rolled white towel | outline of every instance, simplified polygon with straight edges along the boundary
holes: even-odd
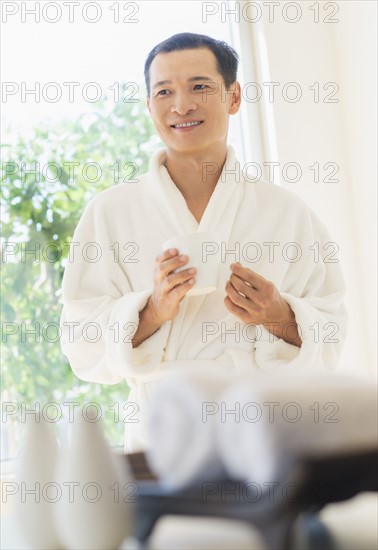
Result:
[[[231,477],[261,484],[277,480],[283,460],[287,457],[297,458],[326,456],[373,449],[377,444],[377,391],[375,386],[352,378],[330,374],[310,375],[295,375],[271,378],[263,377],[246,377],[226,389],[220,399],[221,421],[217,425],[217,445],[228,473]]]
[[[206,373],[198,371],[188,374],[172,375],[162,380],[152,396],[146,427],[150,444],[146,452],[147,460],[151,468],[165,486],[171,488],[181,488],[193,482],[210,481],[218,478],[224,472],[216,445],[216,423],[220,418],[214,413],[221,393],[230,379],[227,375]]]

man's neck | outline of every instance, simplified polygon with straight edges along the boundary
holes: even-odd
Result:
[[[167,155],[166,166],[171,178],[184,197],[188,205],[206,206],[213,192],[220,177],[227,154],[227,145],[221,145],[218,150],[207,151],[196,154],[183,154],[167,149]]]

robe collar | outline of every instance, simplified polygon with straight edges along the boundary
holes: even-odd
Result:
[[[233,147],[228,144],[226,159],[220,176],[199,224],[190,211],[184,197],[171,178],[165,164],[167,156],[166,149],[159,149],[152,158],[150,164],[151,183],[155,196],[162,201],[169,215],[173,232],[171,237],[196,232],[215,231],[219,233],[221,239],[227,242],[234,224],[244,187],[244,178],[240,163],[236,157]]]

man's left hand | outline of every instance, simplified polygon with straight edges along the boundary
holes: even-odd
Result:
[[[240,263],[230,264],[231,272],[231,276],[227,283],[225,288],[227,295],[224,302],[227,309],[246,324],[263,325],[273,334],[291,344],[301,347],[302,342],[298,332],[298,328],[293,311],[289,305],[280,294],[274,284],[251,270],[242,266]]]

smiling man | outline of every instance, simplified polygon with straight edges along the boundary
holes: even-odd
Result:
[[[238,113],[242,96],[237,77],[238,56],[227,44],[202,35],[181,33],[159,44],[150,52],[145,65],[147,105],[157,132],[166,147],[158,151],[151,160],[149,171],[136,183],[127,182],[100,193],[87,207],[74,234],[75,254],[73,263],[67,265],[63,283],[62,348],[78,377],[94,382],[112,384],[126,380],[131,388],[129,399],[134,418],[126,425],[126,450],[130,452],[148,448],[144,425],[150,395],[158,380],[167,374],[196,367],[241,372],[329,369],[336,367],[345,335],[344,283],[337,261],[329,261],[331,240],[324,226],[309,208],[292,193],[269,183],[252,181],[240,165],[233,149],[227,142],[229,116]],[[161,252],[164,241],[174,236],[200,231],[215,231],[222,237],[217,290],[205,296],[186,296],[196,280],[196,266],[176,249]],[[83,254],[93,242],[100,246],[101,254],[94,263]],[[126,253],[115,259],[115,244]]]

